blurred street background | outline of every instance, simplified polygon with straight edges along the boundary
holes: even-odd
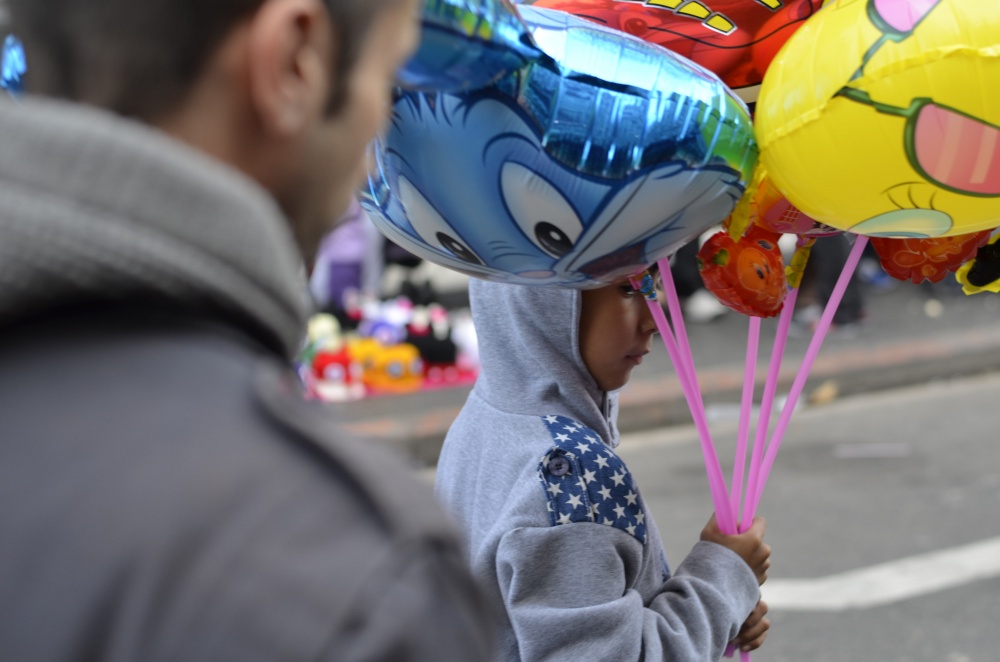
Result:
[[[1000,298],[989,294],[966,297],[950,276],[940,283],[916,285],[894,280],[862,285],[866,314],[860,323],[831,329],[812,371],[799,407],[820,407],[844,397],[1000,370]],[[336,404],[349,428],[362,437],[393,446],[419,466],[433,466],[444,434],[472,386],[466,386],[394,396],[373,397],[354,402]],[[710,420],[737,420],[742,387],[748,318],[728,311],[706,322],[687,322],[694,358]],[[678,380],[661,341],[654,339],[653,350],[621,393],[620,427],[625,432],[692,423]],[[467,302],[467,277],[423,262],[409,277],[415,282],[430,282],[442,300],[460,317]],[[788,391],[812,335],[806,323],[793,326],[782,364],[781,394]],[[774,319],[762,323],[757,376],[758,399],[766,373],[776,324]],[[400,275],[388,269],[384,288],[388,293],[398,287]]]

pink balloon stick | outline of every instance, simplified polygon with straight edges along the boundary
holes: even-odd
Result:
[[[698,380],[692,352],[680,304],[679,298],[668,259],[663,259],[658,262],[661,278],[675,336],[680,361],[680,365],[675,364],[682,379],[687,381],[688,388],[694,399],[695,404],[688,407],[696,420],[700,417],[705,420],[705,433],[713,454],[715,453],[715,446],[708,431],[705,407]],[[737,509],[732,510],[733,531],[736,532],[736,517],[738,513]],[[714,460],[717,465],[719,460]]]
[[[671,361],[679,373],[682,389],[699,435],[703,457],[718,525],[723,534],[731,535],[736,533],[735,515],[730,508],[725,480],[709,431],[703,406],[698,406],[702,399],[693,381],[686,377],[687,369],[682,361],[678,346],[664,312],[658,301],[647,299],[646,301],[662,338]],[[632,279],[633,288],[639,289],[639,281]]]
[[[737,439],[732,476],[730,496],[731,506],[734,515],[740,512],[741,497],[746,464],[747,446],[752,409],[761,322],[761,317],[751,316],[749,320],[744,378]]]
[[[687,389],[703,409],[701,394],[694,365],[690,346],[687,342],[687,336],[680,310],[679,301],[669,267],[669,260],[661,260],[660,265],[667,268],[666,274],[663,281],[665,293],[672,320],[668,322],[664,317],[664,322],[676,344],[679,362],[674,365],[683,388]],[[661,328],[661,336],[663,332]]]
[[[863,250],[868,241],[866,236],[858,236],[825,308],[783,407],[774,431],[765,453],[753,499],[752,511],[756,511],[772,467],[796,405],[804,387],[810,371],[830,327],[834,315],[860,259]]]
[[[739,428],[732,475],[730,495],[730,502],[734,516],[739,513],[741,496],[746,462],[746,454],[753,397],[759,341],[761,318],[751,315],[748,328],[745,371],[739,422]],[[734,644],[729,644],[725,652],[725,657],[730,658],[736,653]],[[741,662],[750,662],[751,658],[748,652],[740,651]]]
[[[755,511],[751,497],[757,490],[758,479],[765,448],[766,438],[779,380],[780,370],[798,293],[798,288],[789,291],[784,302],[779,318],[774,340],[757,423],[757,427],[751,453],[751,462],[741,520],[740,531],[745,532],[751,526]]]
[[[676,339],[688,378],[692,385],[698,401],[700,409],[704,410],[703,400],[698,381],[691,348],[682,313],[679,299],[668,259],[662,259],[658,263],[665,294],[672,321]]]

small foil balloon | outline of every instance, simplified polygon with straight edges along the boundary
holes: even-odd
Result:
[[[777,52],[800,25],[822,7],[822,0],[529,0],[534,6],[558,9],[633,35],[676,52],[714,72],[748,102],[756,100],[758,89],[767,68]]]
[[[27,71],[27,64],[23,46],[19,40],[11,34],[5,38],[0,55],[0,88],[5,89],[14,96],[23,90],[23,77]]]
[[[781,234],[793,234],[804,237],[817,237],[830,236],[841,233],[842,231],[817,222],[793,205],[774,185],[766,176],[753,194],[750,216],[753,222],[764,229]]]
[[[427,260],[480,278],[526,284],[593,288],[640,271],[728,216],[742,195],[758,157],[747,108],[715,75],[664,49],[558,11],[511,5],[528,27],[539,57],[489,86],[457,93],[400,91],[394,100],[390,129],[376,146],[372,174],[362,200],[374,222],[391,240]]]
[[[777,235],[752,226],[746,235],[735,241],[727,231],[721,231],[713,235],[700,249],[697,256],[699,268],[705,286],[722,303],[737,312],[750,316],[766,318],[776,316],[781,310],[788,289],[782,255],[777,243]]]
[[[963,0],[835,0],[816,13],[788,41],[767,70],[756,109],[756,125],[763,163],[776,185],[797,208],[822,223],[867,236],[932,237],[961,235],[1000,226],[1000,85],[1000,3]]]
[[[954,272],[962,265],[975,257],[979,249],[989,241],[990,230],[964,235],[925,239],[872,237],[870,241],[886,273],[899,280],[909,280],[917,285],[924,281],[939,282],[950,272]]]
[[[968,295],[984,292],[1000,293],[1000,242],[1000,235],[996,235],[985,245],[979,248],[974,259],[962,265],[956,272],[956,278],[963,286],[963,292]]]

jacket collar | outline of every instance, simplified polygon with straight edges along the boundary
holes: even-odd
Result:
[[[70,304],[143,300],[213,312],[263,335],[267,344],[290,358],[298,349],[309,310],[304,265],[284,217],[269,194],[249,178],[150,127],[82,105],[28,98],[0,103],[0,324]]]

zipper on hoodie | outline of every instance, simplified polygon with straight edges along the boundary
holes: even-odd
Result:
[[[610,432],[612,425],[610,419],[611,412],[610,411],[610,400],[607,391],[602,391],[602,408],[604,419]]]

